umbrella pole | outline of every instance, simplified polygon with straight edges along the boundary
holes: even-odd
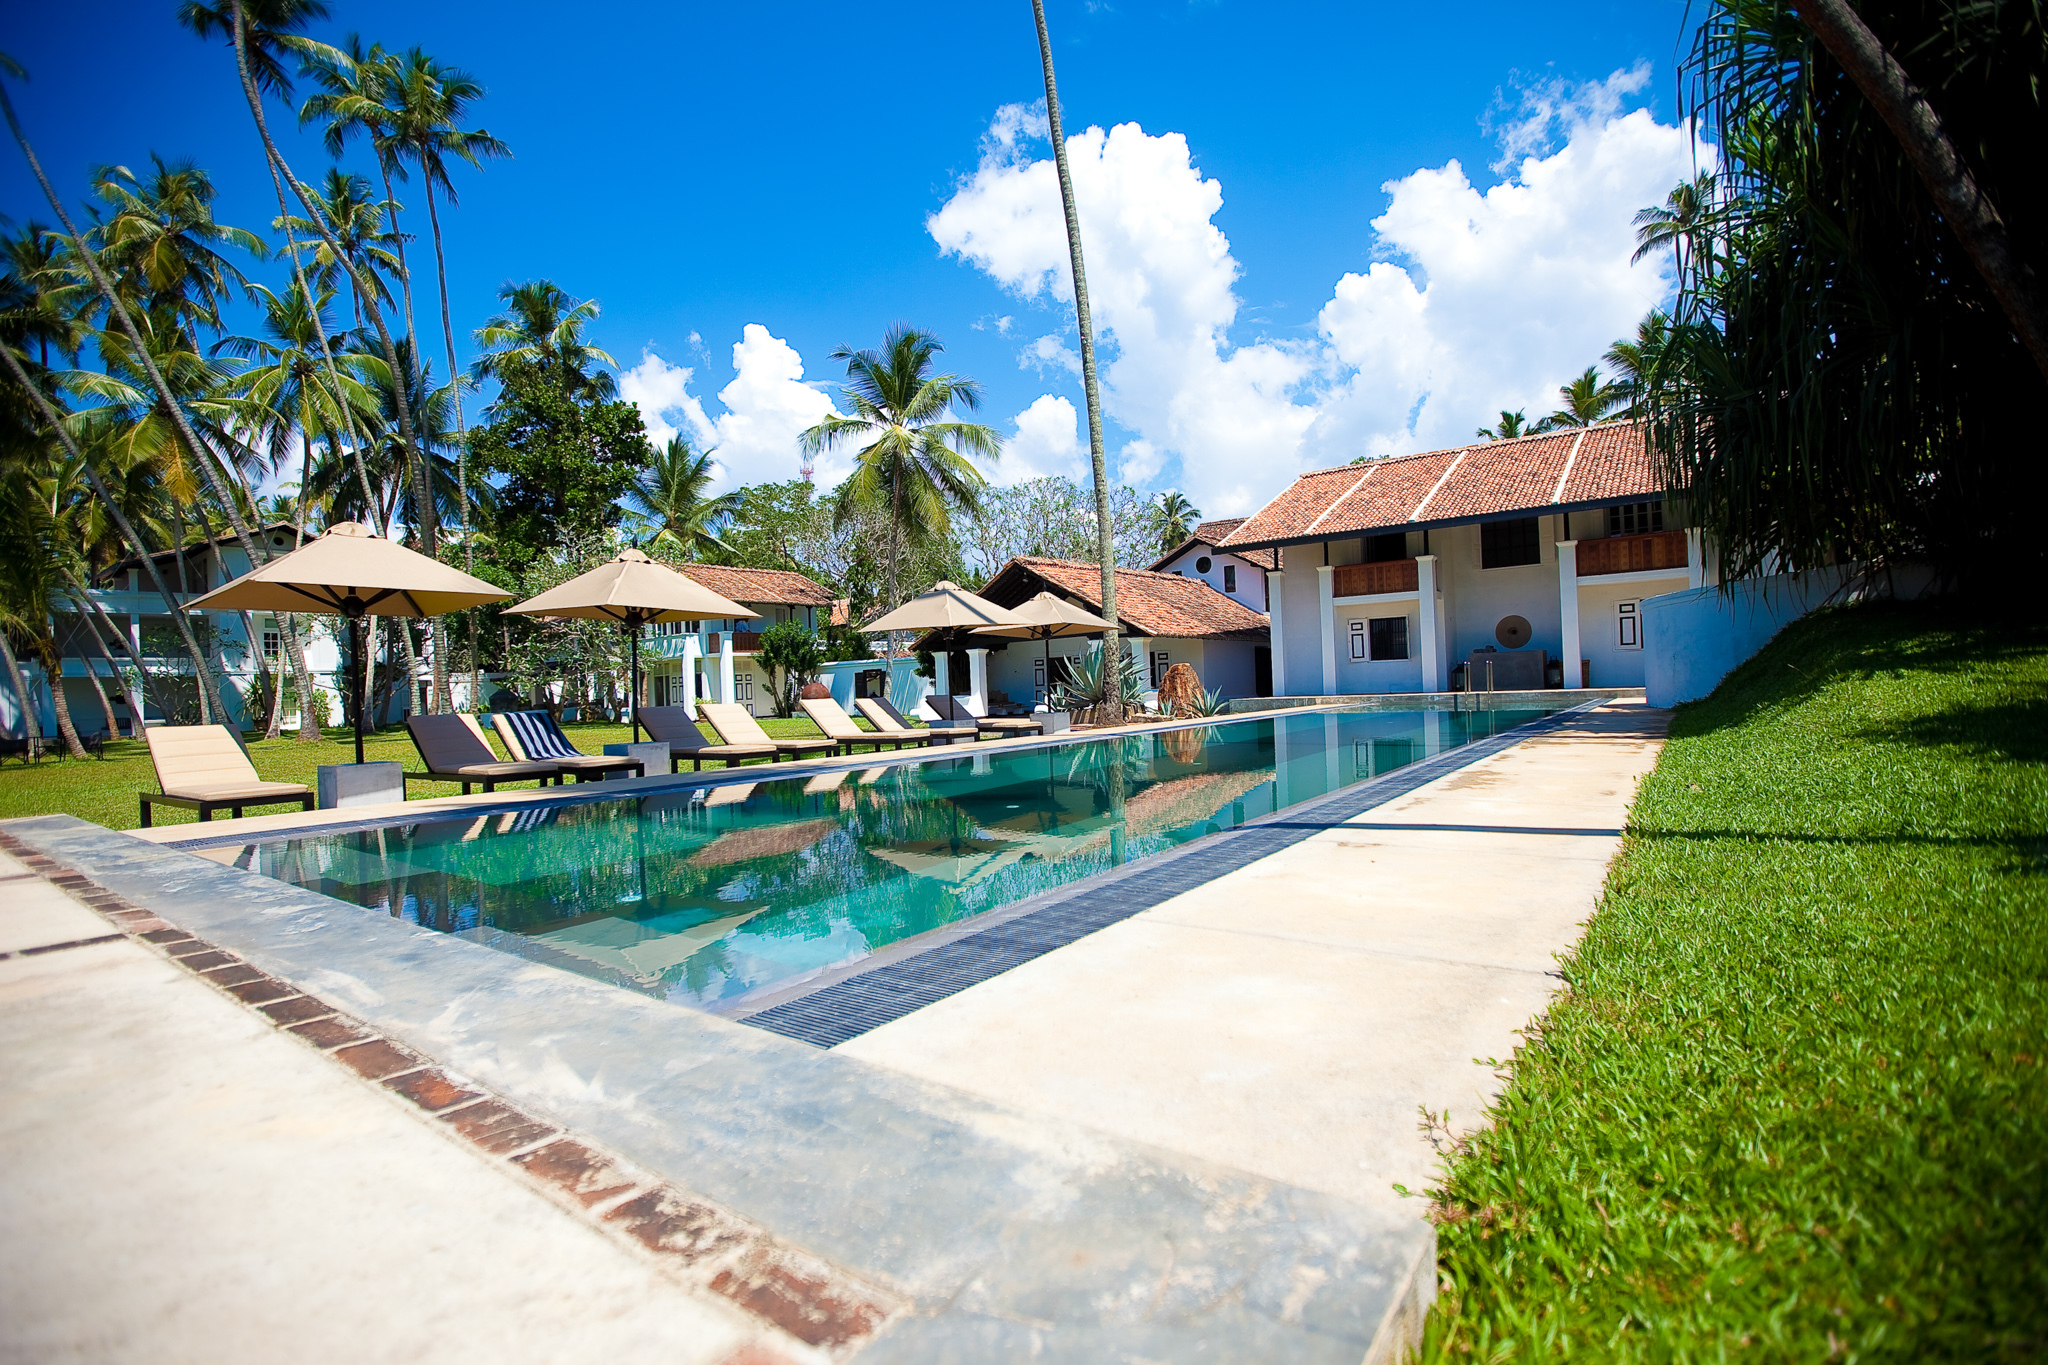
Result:
[[[638,700],[640,693],[640,668],[638,658],[639,627],[637,622],[629,619],[626,624],[630,639],[630,684],[629,709],[633,716],[632,735],[634,744],[640,742],[640,724],[638,720]]]
[[[354,615],[349,621],[355,678],[353,686],[355,705],[355,750],[357,766],[365,763],[364,742],[365,711],[369,703],[365,697],[364,680],[364,650],[363,617]]]

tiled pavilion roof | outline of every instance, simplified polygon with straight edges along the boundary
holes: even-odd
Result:
[[[744,604],[802,605],[829,608],[835,602],[831,592],[806,576],[794,571],[687,563],[677,563],[672,566],[687,577],[730,600]]]
[[[1269,619],[1219,592],[1200,579],[1147,570],[1120,568],[1116,572],[1117,615],[1126,628],[1148,638],[1267,638]],[[1094,611],[1100,611],[1101,571],[1095,563],[1036,557],[1013,558],[994,576],[980,594],[1002,606],[1017,606],[1048,587]]]
[[[1227,535],[1217,548],[1240,554],[1250,548],[1607,505],[1662,496],[1665,489],[1639,423],[1617,423],[1376,460],[1307,473]]]
[[[1216,547],[1248,519],[1239,517],[1206,521],[1197,524],[1185,540],[1157,560],[1152,566],[1156,571],[1184,552],[1190,545],[1201,543]],[[1231,550],[1238,557],[1270,572],[1279,568],[1277,551],[1269,549]]]

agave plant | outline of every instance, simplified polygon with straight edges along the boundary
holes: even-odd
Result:
[[[1113,678],[1118,681],[1117,696],[1123,698],[1139,697],[1144,689],[1137,661],[1128,651],[1120,649],[1114,652],[1118,661],[1114,675],[1105,671],[1103,646],[1097,642],[1087,654],[1071,661],[1068,678],[1056,688],[1054,704],[1063,710],[1073,711],[1090,710],[1103,704],[1108,693],[1107,684]]]

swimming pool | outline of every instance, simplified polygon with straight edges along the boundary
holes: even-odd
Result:
[[[943,751],[940,758],[786,776],[758,767],[762,779],[612,798],[595,797],[248,843],[231,854],[233,864],[392,916],[677,1003],[724,1012],[917,935],[1356,784],[1550,713],[1546,711],[1360,711],[1277,714],[1195,727],[1015,749]]]

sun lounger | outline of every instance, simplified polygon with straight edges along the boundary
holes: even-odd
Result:
[[[906,731],[891,732],[862,730],[834,699],[800,699],[799,706],[828,738],[839,742],[844,753],[853,753],[853,744],[868,744],[877,752],[884,743],[899,751],[906,744],[921,746],[933,743],[935,737],[928,734]]]
[[[701,771],[705,760],[723,761],[728,768],[738,766],[743,760],[757,758],[774,759],[777,751],[772,741],[755,744],[715,744],[707,741],[685,705],[642,707],[636,711],[640,724],[652,740],[668,743],[671,754],[671,772],[679,772],[682,761],[691,760],[694,771]]]
[[[772,744],[778,760],[785,755],[793,757],[806,754],[825,755],[837,752],[841,747],[839,741],[828,739],[775,739],[769,736],[745,708],[735,703],[703,703],[698,706],[704,718],[726,744]]]
[[[971,743],[977,736],[977,728],[972,726],[949,726],[913,727],[893,705],[884,698],[861,698],[856,700],[856,707],[882,732],[929,736],[936,742],[966,741]]]
[[[1034,720],[991,717],[976,717],[958,697],[934,695],[926,699],[941,718],[955,725],[973,724],[979,732],[1008,737],[1042,733],[1042,723]]]
[[[262,780],[245,753],[224,725],[153,726],[146,731],[146,740],[160,789],[159,793],[139,793],[141,827],[152,827],[152,807],[159,804],[196,810],[199,821],[210,821],[213,810],[227,808],[239,819],[245,807],[297,803],[303,811],[314,808],[315,794],[306,785]]]
[[[591,756],[583,754],[571,744],[551,715],[543,709],[492,713],[492,722],[509,755],[516,761],[555,763],[565,774],[573,775],[581,782],[601,778],[610,773],[629,770],[636,776],[645,776],[642,760],[621,756]]]
[[[560,786],[563,771],[553,762],[508,762],[498,759],[472,715],[461,713],[436,715],[414,715],[406,720],[408,731],[426,769],[423,774],[406,774],[406,778],[423,778],[461,783],[464,796],[469,794],[473,783],[481,783],[485,792],[492,792],[499,783],[534,779],[543,787],[551,780]]]

